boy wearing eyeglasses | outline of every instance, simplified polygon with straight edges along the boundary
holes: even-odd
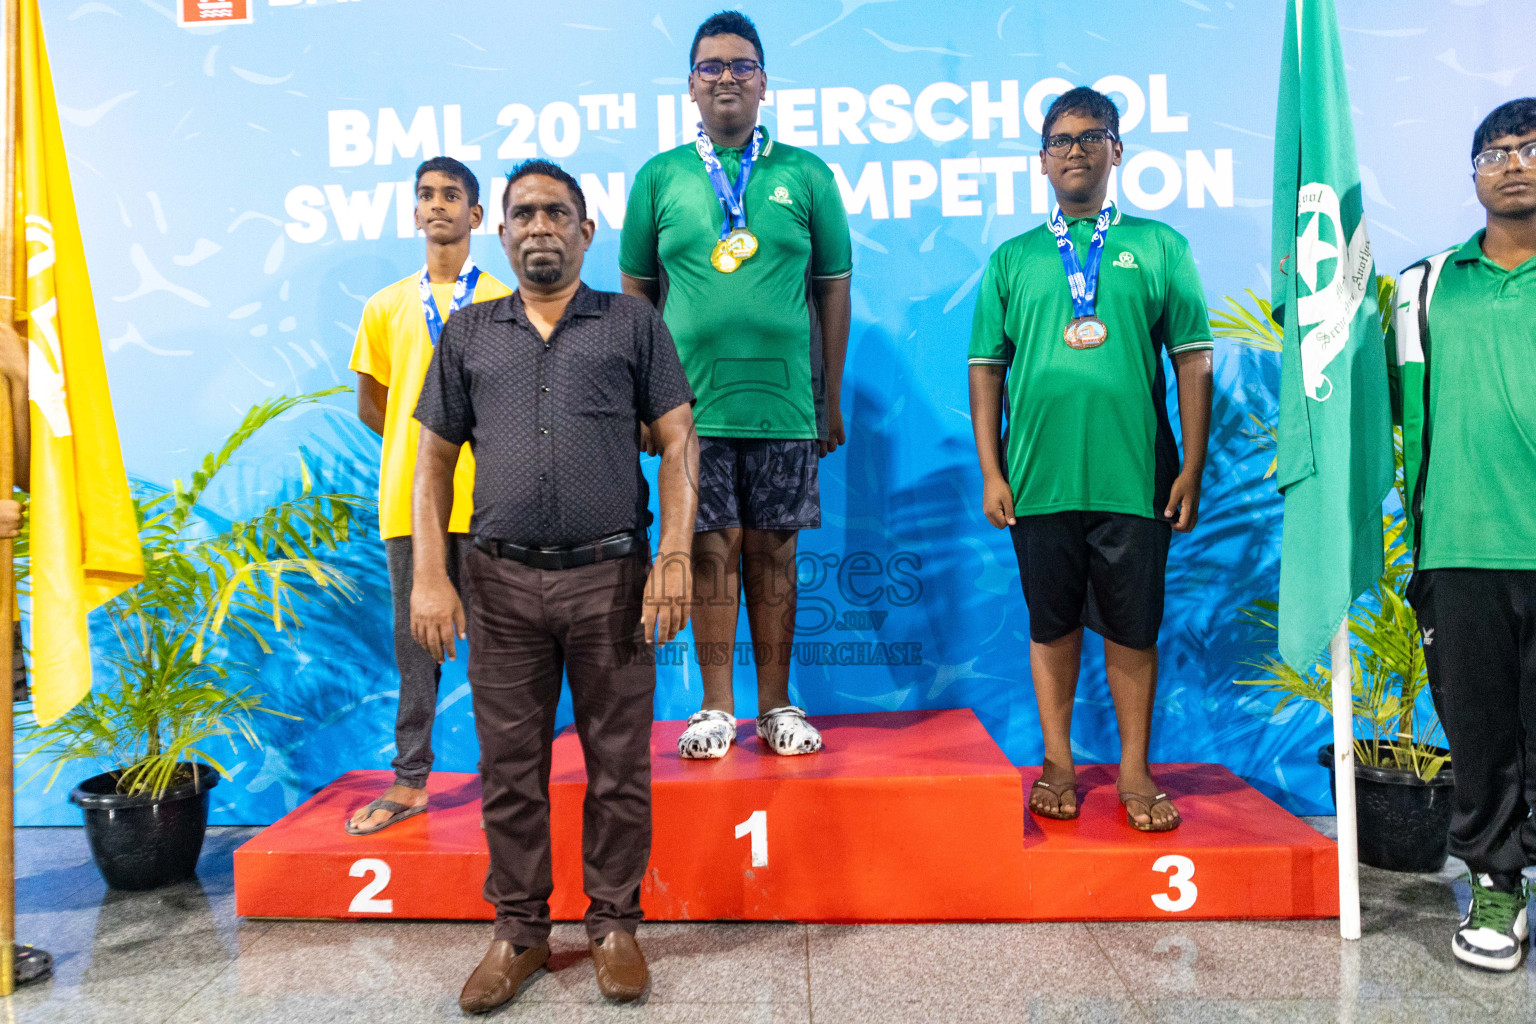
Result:
[[[1402,427],[1415,571],[1407,592],[1417,617],[1432,695],[1449,743],[1455,776],[1449,848],[1470,870],[1471,903],[1452,940],[1454,956],[1476,967],[1507,972],[1519,966],[1528,934],[1524,869],[1536,862],[1536,663],[1536,318],[1536,98],[1522,98],[1495,108],[1475,131],[1471,151],[1475,195],[1486,211],[1486,224],[1461,245],[1418,262],[1402,273],[1388,342],[1394,415]]]
[[[1044,740],[1043,773],[1030,792],[1029,809],[1038,816],[1066,820],[1080,814],[1070,730],[1085,625],[1104,638],[1106,672],[1121,737],[1118,792],[1130,826],[1142,832],[1167,832],[1180,824],[1178,811],[1150,774],[1148,755],[1170,531],[1188,532],[1196,526],[1210,415],[1212,343],[1203,289],[1186,239],[1163,223],[1126,215],[1107,199],[1109,175],[1121,158],[1118,111],[1105,95],[1078,87],[1057,98],[1044,117],[1041,161],[1058,201],[1049,222],[1006,242],[992,255],[980,284],[969,351],[970,406],[984,486],[983,511],[993,526],[1011,531],[1030,619],[1030,665]],[[1175,366],[1184,455],[1182,469],[1165,402],[1164,351]],[[1002,441],[1005,382],[1008,426]]]
[[[745,591],[757,678],[757,735],[775,755],[810,754],[822,748],[821,736],[789,694],[795,624],[797,531],[820,526],[818,462],[845,442],[839,399],[850,320],[851,245],[847,219],[835,179],[822,159],[773,139],[757,122],[766,87],[761,41],[750,19],[732,10],[711,16],[698,29],[691,49],[689,90],[702,118],[696,138],[649,161],[637,174],[625,214],[620,259],[623,290],[659,306],[698,401],[694,412],[700,443],[698,514],[692,553],[695,588],[693,628],[704,693],[701,710],[690,718],[678,746],[684,759],[723,758],[736,738],[732,683],[739,592]]]

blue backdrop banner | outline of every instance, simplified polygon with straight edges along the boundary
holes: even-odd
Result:
[[[1127,212],[1163,219],[1190,238],[1212,306],[1225,295],[1268,294],[1270,175],[1283,4],[1200,0],[1032,4],[1003,0],[780,0],[754,8],[772,91],[762,117],[776,138],[820,154],[842,187],[855,242],[854,309],[843,402],[850,443],[821,464],[824,527],[801,537],[799,639],[792,692],[814,714],[968,705],[1015,763],[1038,763],[1041,749],[1028,666],[1028,625],[1010,542],[983,519],[966,396],[966,349],[976,286],[988,256],[1004,240],[1044,222],[1051,196],[1039,168],[1041,113],[1055,95],[1083,83],[1111,94],[1119,106],[1126,154],[1111,193]],[[481,179],[487,216],[472,249],[481,267],[512,281],[496,239],[502,174],[525,157],[551,157],[580,178],[599,228],[584,273],[593,287],[618,289],[618,241],[628,187],[647,158],[692,136],[696,119],[685,85],[693,30],[719,3],[364,0],[43,0],[43,14],[129,474],[162,485],[187,474],[257,400],[351,382],[347,361],[365,298],[422,265],[411,217],[412,171],[439,152],[464,160]],[[1232,684],[1263,653],[1236,611],[1277,591],[1280,502],[1253,430],[1275,419],[1278,356],[1218,341],[1213,434],[1200,527],[1171,548],[1153,760],[1221,762],[1296,812],[1330,812],[1326,775],[1313,759],[1329,728],[1318,709],[1298,703],[1272,719],[1267,700]],[[1490,108],[1536,88],[1529,50],[1536,19],[1527,0],[1339,0],[1369,230],[1384,272],[1463,239],[1482,223],[1467,164],[1471,131]],[[343,553],[364,594],[359,604],[316,609],[304,630],[259,664],[267,704],[301,718],[260,721],[263,746],[230,751],[234,777],[214,791],[214,822],[269,823],[346,769],[387,766],[393,754],[394,674],[384,548],[372,533]],[[212,496],[215,514],[235,517],[295,485],[300,448],[326,485],[373,494],[380,446],[343,396],[272,425]],[[1114,762],[1119,749],[1099,651],[1090,642],[1074,720],[1077,758]],[[461,652],[440,687],[437,768],[472,772],[477,754]],[[657,716],[678,719],[697,709],[702,691],[687,632],[658,669]],[[62,785],[19,792],[19,823],[76,823]],[[756,709],[749,647],[737,655],[738,713]]]

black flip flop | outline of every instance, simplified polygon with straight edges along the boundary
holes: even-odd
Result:
[[[380,823],[363,828],[354,828],[350,815],[344,824],[344,828],[348,835],[359,837],[373,834],[406,819],[426,811],[427,804],[412,807],[393,801],[380,798],[369,803],[365,809],[370,817],[376,810],[386,810],[391,816]]]

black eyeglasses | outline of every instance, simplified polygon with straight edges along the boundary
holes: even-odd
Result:
[[[1049,136],[1044,139],[1044,145],[1047,153],[1058,157],[1067,156],[1075,143],[1080,144],[1082,151],[1086,154],[1096,153],[1108,142],[1113,141],[1116,137],[1114,133],[1107,129],[1090,129],[1075,136],[1063,133]]]
[[[692,71],[698,74],[704,81],[715,81],[720,79],[725,70],[729,68],[732,78],[739,81],[753,78],[763,66],[759,61],[748,59],[738,59],[727,61],[712,59],[698,62],[692,66]]]
[[[1485,149],[1477,154],[1472,160],[1475,173],[1484,176],[1490,176],[1502,172],[1509,164],[1510,159],[1518,153],[1520,163],[1527,168],[1536,168],[1536,141],[1523,146],[1517,151],[1498,148]]]

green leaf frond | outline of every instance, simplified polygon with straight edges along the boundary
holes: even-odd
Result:
[[[1231,296],[1223,297],[1229,309],[1224,311],[1210,310],[1210,325],[1214,336],[1233,339],[1246,346],[1277,353],[1281,350],[1284,327],[1274,320],[1272,302],[1257,295],[1252,289],[1247,289],[1248,303]]]
[[[1384,515],[1384,551],[1386,563],[1382,576],[1349,610],[1348,625],[1351,641],[1353,715],[1357,757],[1362,764],[1411,770],[1427,781],[1445,766],[1444,736],[1433,708],[1421,700],[1429,685],[1418,621],[1405,593],[1411,571],[1411,558],[1405,545],[1403,516]],[[1303,673],[1273,655],[1243,662],[1256,674],[1251,678],[1234,680],[1236,685],[1251,686],[1277,697],[1270,711],[1277,714],[1298,698],[1332,712],[1331,665],[1325,656]],[[1238,618],[1253,629],[1259,642],[1272,649],[1278,637],[1278,607],[1275,601],[1261,600],[1238,609]]]
[[[350,389],[340,387],[266,401],[253,406],[218,450],[204,457],[188,482],[178,479],[168,489],[137,481],[133,498],[145,563],[145,580],[104,605],[102,617],[114,641],[101,653],[109,673],[80,704],[49,726],[25,725],[32,747],[21,763],[37,766],[28,779],[46,774],[51,786],[67,763],[92,760],[114,772],[120,792],[158,794],[179,781],[178,764],[197,760],[228,776],[229,772],[211,744],[245,743],[260,748],[255,716],[295,717],[262,705],[262,695],[240,684],[256,675],[260,667],[231,659],[228,639],[250,640],[263,655],[273,652],[273,636],[303,627],[297,608],[319,599],[353,601],[360,595],[358,585],[330,559],[357,533],[361,515],[374,507],[374,501],[354,494],[323,491],[302,452],[298,457],[299,496],[274,503],[213,533],[199,502],[213,479],[263,426],[292,409]],[[25,529],[19,550],[27,551]]]
[[[318,402],[328,397],[352,390],[347,385],[338,386],[298,396],[283,396],[258,403],[249,410],[218,451],[209,453],[192,475],[190,485],[178,478],[173,481],[172,490],[175,500],[175,507],[172,516],[177,529],[184,525],[206,489],[216,476],[260,429],[278,417],[299,406]]]

